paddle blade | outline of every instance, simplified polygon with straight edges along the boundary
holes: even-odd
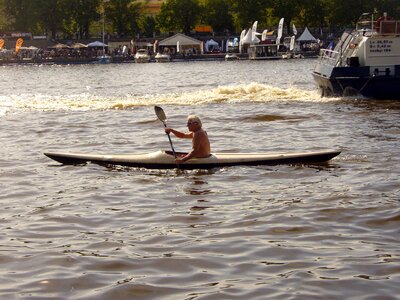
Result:
[[[164,123],[166,119],[166,116],[162,108],[158,106],[156,106],[154,107],[155,111],[156,115],[157,115],[158,119]]]

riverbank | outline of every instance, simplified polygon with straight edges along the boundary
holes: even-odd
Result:
[[[0,65],[13,65],[18,64],[22,65],[37,64],[61,64],[59,65],[68,64],[94,64],[99,62],[99,57],[59,57],[39,58],[28,58],[18,59],[14,58],[6,59],[0,59]],[[218,61],[225,60],[226,53],[214,53],[210,54],[204,54],[182,55],[174,55],[170,61],[208,61],[206,60],[214,61]],[[133,56],[115,56],[111,58],[110,63],[135,63]],[[246,53],[236,53],[237,58],[240,60],[248,60],[250,56]],[[300,53],[303,58],[316,58],[316,53]],[[154,55],[151,58],[150,62],[155,62]]]
[[[98,63],[99,58],[95,57],[50,57],[45,59],[39,58],[29,58],[17,59],[13,58],[9,59],[0,59],[0,65],[21,64],[87,64]],[[172,61],[181,61],[204,60],[224,60],[226,53],[219,53],[215,54],[205,54],[183,55],[175,55],[172,57]],[[134,63],[134,57],[130,56],[115,56],[111,58],[111,63]],[[237,54],[239,59],[248,59],[248,54]],[[154,55],[151,58],[150,62],[155,62]]]

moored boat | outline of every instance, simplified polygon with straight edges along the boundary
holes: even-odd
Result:
[[[235,53],[227,53],[224,58],[225,61],[229,61],[238,60],[240,59],[238,55]]]
[[[103,64],[107,64],[111,62],[111,57],[107,55],[103,55],[99,57],[98,58],[98,63]]]
[[[180,169],[207,169],[219,167],[246,165],[252,166],[257,165],[295,164],[319,163],[326,162],[340,154],[340,151],[318,151],[316,152],[286,153],[215,153],[206,158],[195,158],[178,165]],[[98,154],[68,153],[43,153],[48,157],[63,164],[82,164],[90,162],[102,165],[116,165],[132,167],[141,167],[151,169],[173,169],[178,167],[175,161],[174,154],[170,151],[157,151],[155,152],[140,154],[108,154],[110,155]],[[185,153],[175,153],[182,156]]]
[[[156,62],[161,63],[170,62],[171,60],[171,56],[169,54],[165,53],[156,52],[158,53],[155,56],[155,58]]]
[[[375,22],[372,14],[364,14],[360,19],[355,29],[350,32],[344,32],[342,36],[334,49],[322,49],[320,53],[318,61],[313,72],[313,76],[321,93],[322,96],[349,96],[361,94],[363,96],[368,98],[394,100],[400,100],[400,20],[394,20],[385,14]]]
[[[150,55],[149,55],[147,50],[145,49],[139,49],[136,53],[134,57],[134,59],[136,63],[146,63],[150,62]]]
[[[252,60],[275,60],[280,59],[283,57],[280,55],[278,55],[278,51],[279,45],[275,44],[260,43],[255,45],[250,45],[248,49],[249,53],[249,59]]]

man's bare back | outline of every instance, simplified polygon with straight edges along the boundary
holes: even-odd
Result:
[[[167,134],[172,133],[179,138],[192,138],[192,151],[186,155],[182,157],[176,159],[177,163],[181,163],[186,161],[192,158],[202,158],[207,157],[211,155],[211,149],[210,144],[207,133],[202,128],[202,124],[200,118],[197,116],[192,115],[188,117],[187,127],[188,125],[189,132],[185,133],[175,130],[171,128],[166,128],[165,131]]]

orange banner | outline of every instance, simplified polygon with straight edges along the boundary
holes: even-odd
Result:
[[[195,31],[197,32],[208,33],[212,32],[212,27],[209,25],[196,25],[195,27]]]
[[[2,39],[0,39],[0,49],[2,49],[4,45],[5,41]]]
[[[23,39],[22,38],[18,38],[16,42],[16,53],[18,53],[23,43]]]

